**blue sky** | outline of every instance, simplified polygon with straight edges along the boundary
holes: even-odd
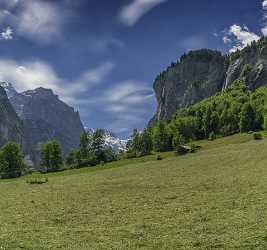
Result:
[[[65,101],[79,110],[84,126],[95,128],[99,127],[108,129],[122,136],[126,136],[135,128],[143,128],[154,114],[156,107],[156,103],[153,93],[152,86],[156,75],[172,62],[177,60],[183,53],[193,49],[210,48],[219,50],[225,53],[241,48],[255,40],[259,39],[263,34],[267,35],[267,1],[256,0],[112,0],[0,0],[0,81],[10,81],[20,91],[31,89],[41,86],[52,89]]]

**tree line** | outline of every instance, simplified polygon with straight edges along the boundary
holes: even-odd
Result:
[[[94,132],[84,132],[80,137],[80,144],[78,148],[72,151],[65,157],[62,151],[62,148],[58,141],[54,140],[45,142],[41,145],[40,156],[40,162],[41,172],[47,173],[51,172],[55,172],[72,168],[78,168],[91,166],[95,166],[98,164],[103,164],[112,161],[117,160],[117,154],[113,151],[111,147],[105,145],[105,131],[101,129],[98,129]],[[0,178],[14,178],[22,176],[30,171],[25,161],[21,146],[14,142],[9,142],[0,149]]]

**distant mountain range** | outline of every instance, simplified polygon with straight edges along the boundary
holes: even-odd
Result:
[[[34,90],[30,90],[20,93],[19,94],[10,83],[2,82],[0,85],[0,104],[2,108],[0,111],[0,133],[0,145],[2,145],[8,141],[14,140],[20,143],[23,147],[25,153],[30,156],[33,162],[38,163],[40,156],[39,157],[40,146],[44,141],[55,139],[61,143],[65,155],[73,149],[78,147],[81,133],[85,131],[84,127],[81,121],[79,113],[59,99],[58,96],[54,94],[52,90],[43,88],[38,88]],[[110,146],[116,151],[125,150],[127,141],[125,140],[121,140],[107,130],[105,135],[106,145]]]

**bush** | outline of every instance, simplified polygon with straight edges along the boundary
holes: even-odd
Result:
[[[161,155],[157,155],[157,160],[163,160],[163,159]]]
[[[216,138],[216,136],[214,132],[211,132],[209,136],[209,140],[212,141],[214,141]]]
[[[261,133],[254,133],[253,136],[254,140],[262,140],[263,138]]]
[[[184,155],[188,153],[189,153],[190,149],[187,148],[187,147],[180,145],[179,144],[176,148],[176,153],[179,155]]]
[[[190,153],[195,153],[197,150],[198,148],[199,147],[194,144],[191,144],[190,147]]]
[[[127,160],[128,159],[132,159],[137,157],[136,153],[134,152],[127,152],[126,155]]]
[[[40,184],[38,185],[43,184],[48,182],[48,178],[30,178],[26,180],[26,183],[29,184]]]

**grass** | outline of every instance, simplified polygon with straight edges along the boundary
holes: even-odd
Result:
[[[108,164],[103,167],[74,170],[49,175],[49,181],[41,185],[28,185],[24,178],[8,181],[0,181],[1,196],[0,201],[0,249],[31,249],[35,250],[44,249],[71,249],[75,250],[98,249],[200,249],[267,249],[267,140],[253,140],[251,135],[237,135],[209,142],[203,141],[196,143],[202,146],[202,150],[196,153],[176,158],[173,153],[162,154],[163,160],[158,162],[155,155],[133,160],[126,160]]]

